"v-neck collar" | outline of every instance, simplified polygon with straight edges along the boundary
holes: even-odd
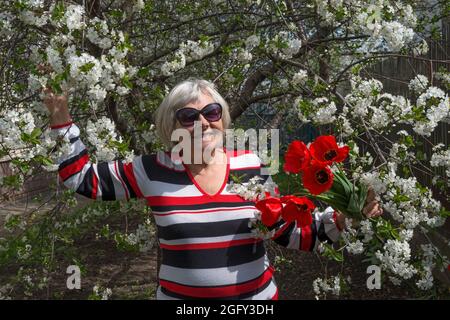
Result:
[[[188,166],[183,162],[182,163],[188,176],[192,182],[202,195],[206,196],[210,198],[213,198],[220,194],[224,189],[227,183],[229,178],[230,166],[230,155],[228,151],[224,148],[222,149],[224,150],[226,157],[227,163],[225,176],[221,186],[218,191],[214,194],[210,194],[205,191],[204,190],[197,182],[191,172]]]

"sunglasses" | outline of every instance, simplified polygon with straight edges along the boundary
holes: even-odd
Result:
[[[193,108],[188,107],[177,110],[175,115],[176,119],[180,122],[181,125],[186,127],[193,126],[195,121],[199,120],[200,113],[208,122],[214,122],[219,121],[222,117],[222,106],[218,103],[210,103],[204,107],[200,110]]]

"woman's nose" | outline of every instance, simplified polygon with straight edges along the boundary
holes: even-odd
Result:
[[[208,120],[201,114],[199,116],[199,121],[201,121],[202,127],[208,126],[210,125]]]

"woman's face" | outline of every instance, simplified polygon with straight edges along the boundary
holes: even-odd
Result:
[[[176,128],[183,128],[189,131],[193,143],[194,141],[194,128],[199,133],[201,133],[201,144],[203,150],[208,147],[214,147],[214,145],[218,145],[221,141],[224,130],[223,123],[222,119],[214,122],[210,122],[204,118],[205,117],[200,113],[198,120],[194,125],[186,127],[181,125],[177,119],[176,124]],[[197,101],[192,102],[183,107],[194,108],[198,110],[202,110],[208,104],[216,102],[210,95],[202,93]]]

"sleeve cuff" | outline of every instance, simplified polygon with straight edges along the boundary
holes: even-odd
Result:
[[[333,214],[333,218],[334,224],[335,224],[338,231],[341,232],[344,230],[340,227],[339,228],[339,224],[337,222],[337,213],[334,209]]]
[[[342,232],[338,227],[336,223],[336,214],[335,209],[330,206],[328,206],[323,212],[317,211],[315,214],[315,220],[318,221],[324,225],[324,229],[325,233],[332,242],[336,242],[339,238]]]
[[[72,122],[67,123],[55,126],[51,126],[51,136],[57,138],[55,137],[60,137],[62,136],[69,139],[79,137],[80,133],[80,131],[76,124]]]
[[[72,119],[71,121],[64,123],[56,125],[50,126],[51,129],[59,129],[67,127],[73,124],[73,123]]]

